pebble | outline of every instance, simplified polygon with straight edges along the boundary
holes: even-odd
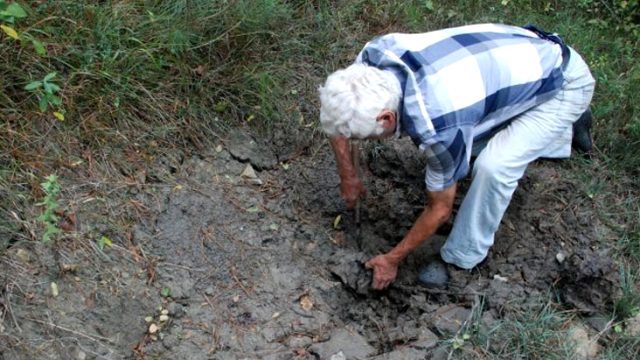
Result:
[[[167,315],[169,314],[169,310],[165,309],[164,308],[161,312],[161,315]]]
[[[78,349],[75,351],[74,358],[76,360],[85,360],[87,357],[86,353],[83,351]]]
[[[558,252],[556,255],[556,259],[558,262],[558,263],[562,264],[566,258],[566,255],[562,252]]]
[[[150,324],[148,331],[150,334],[154,334],[158,332],[159,328],[155,323],[151,323],[153,324]]]
[[[160,322],[165,322],[169,320],[169,316],[167,315],[159,315],[161,316],[159,318]]]
[[[58,286],[55,282],[51,282],[50,286],[51,290],[51,294],[53,297],[57,297],[59,295],[59,291]]]
[[[508,278],[501,276],[497,274],[495,274],[493,278],[495,280],[501,281],[504,282],[508,282]]]
[[[250,179],[257,179],[258,177],[255,171],[251,165],[249,164],[247,164],[245,168],[241,174],[241,178],[242,177]]]
[[[144,318],[145,322],[150,323],[153,319],[153,317],[152,316],[148,316]]]

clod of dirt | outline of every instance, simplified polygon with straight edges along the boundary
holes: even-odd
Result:
[[[275,155],[268,144],[254,138],[248,133],[241,129],[233,131],[229,136],[229,139],[227,145],[227,149],[232,156],[241,161],[248,161],[256,168],[260,170],[273,168],[278,162]]]
[[[363,267],[366,261],[362,253],[353,253],[342,251],[338,251],[331,259],[329,263],[329,269],[343,284],[347,288],[361,295],[368,295],[371,284],[371,272]]]
[[[449,335],[454,334],[469,320],[471,314],[471,310],[466,308],[457,306],[446,305],[437,310],[432,320],[435,327],[440,333]]]
[[[325,342],[315,344],[310,347],[310,351],[318,356],[322,359],[328,359],[342,351],[347,359],[364,359],[373,356],[377,351],[370,345],[364,337],[354,331],[350,331],[346,329],[342,328],[340,329],[336,329],[331,335],[329,340]]]
[[[565,301],[581,311],[589,313],[594,313],[601,309],[610,309],[619,290],[617,286],[617,273],[611,256],[608,251],[596,251],[589,249],[580,249],[565,261],[566,268],[562,273],[562,280],[559,284],[559,288],[562,289]]]

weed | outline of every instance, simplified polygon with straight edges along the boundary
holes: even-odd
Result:
[[[57,76],[56,72],[53,72],[46,75],[42,80],[32,81],[25,86],[25,90],[27,90],[35,93],[39,99],[38,104],[41,112],[45,112],[50,107],[59,107],[62,103],[61,98],[57,95],[61,88],[57,84],[51,81]],[[57,118],[62,121],[64,117],[60,111],[54,112],[54,113]]]
[[[45,231],[42,237],[42,242],[47,243],[50,241],[52,236],[60,232],[60,230],[57,226],[58,217],[56,215],[56,211],[58,207],[57,199],[60,192],[60,187],[57,175],[50,175],[45,178],[45,182],[41,183],[42,190],[45,192],[45,196],[41,202],[36,205],[44,206],[44,210],[38,219],[45,223]]]
[[[568,319],[567,315],[557,309],[553,302],[541,300],[543,301],[532,301],[507,320],[501,321],[497,326],[484,335],[485,344],[490,344],[491,353],[498,358],[526,358],[530,359],[535,358],[545,359],[558,358],[570,358],[570,349],[563,347],[567,346],[566,340],[567,332],[564,325]]]
[[[19,4],[15,3],[7,4],[4,0],[0,0],[0,23],[5,23],[0,25],[0,27],[6,35],[18,41],[26,40],[31,42],[34,48],[38,54],[44,56],[46,53],[46,49],[43,43],[32,36],[28,33],[19,34],[11,25],[15,24],[16,20],[26,18],[27,14],[23,8]]]
[[[632,317],[640,313],[640,293],[638,293],[639,289],[637,288],[638,278],[640,274],[637,269],[635,270],[626,265],[620,265],[620,285],[622,294],[615,304],[615,312],[619,319],[624,319]]]

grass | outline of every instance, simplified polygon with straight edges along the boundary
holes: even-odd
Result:
[[[95,188],[106,192],[109,180],[132,176],[134,170],[125,155],[129,148],[138,149],[151,158],[173,151],[196,153],[215,147],[231,127],[249,126],[269,136],[282,130],[302,147],[318,139],[317,127],[307,125],[316,122],[318,109],[316,89],[328,73],[351,62],[363,44],[373,36],[392,31],[423,31],[477,22],[534,23],[560,34],[586,58],[599,84],[594,99],[596,160],[589,162],[571,161],[586,197],[600,210],[600,219],[610,227],[618,241],[618,254],[624,286],[616,311],[620,317],[633,316],[638,305],[637,283],[640,260],[640,187],[636,179],[640,174],[640,117],[637,105],[640,101],[639,26],[633,12],[638,10],[638,2],[613,0],[493,1],[452,0],[443,2],[410,0],[364,1],[235,0],[220,2],[189,0],[79,2],[63,1],[20,2],[29,15],[10,24],[20,33],[46,43],[46,56],[41,56],[28,42],[22,43],[0,34],[0,75],[0,252],[15,242],[40,240],[43,229],[36,219],[42,210],[34,205],[44,197],[39,185],[48,174],[59,173],[62,187],[61,202],[73,197],[73,181],[91,181],[99,171],[101,181]],[[562,357],[564,351],[548,346],[562,337],[565,314],[547,305],[502,328],[519,335],[508,340],[510,349],[525,357],[543,354],[549,358]],[[36,96],[23,87],[42,78],[56,71],[62,105],[41,113]],[[606,355],[627,354],[637,341],[621,337],[612,339]],[[86,174],[74,168],[78,161],[96,164]],[[65,121],[56,120],[52,111],[64,112]]]

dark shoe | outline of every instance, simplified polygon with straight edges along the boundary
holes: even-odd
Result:
[[[418,281],[426,287],[431,288],[445,288],[449,281],[450,277],[447,264],[438,256],[431,261],[425,266],[419,270],[418,275]]]
[[[592,114],[590,109],[587,109],[573,125],[573,132],[572,147],[578,151],[585,154],[589,154],[593,148],[591,134],[592,120]]]

